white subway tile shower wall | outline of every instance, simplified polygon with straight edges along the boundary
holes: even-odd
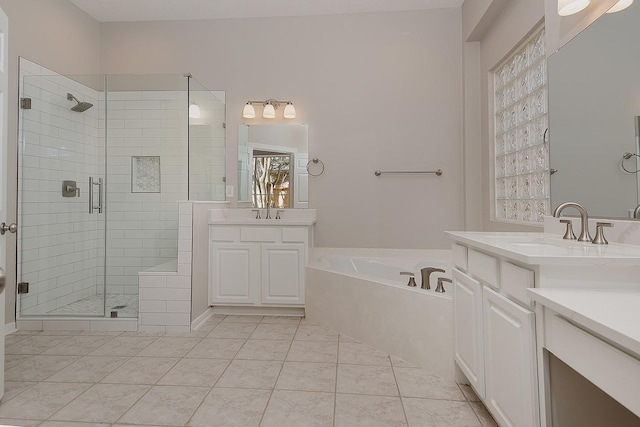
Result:
[[[176,266],[176,272],[140,272],[139,277],[140,294],[139,305],[138,330],[148,332],[182,332],[190,330],[191,320],[191,258],[192,236],[192,203],[187,201],[179,202],[179,226],[178,233],[179,249]]]
[[[129,91],[125,92],[107,92],[108,119],[107,124],[108,151],[107,174],[108,179],[107,190],[108,219],[107,230],[107,293],[138,294],[138,272],[174,259],[178,257],[178,200],[185,200],[188,194],[187,93],[183,91]],[[132,193],[132,156],[160,156],[160,193]]]
[[[31,282],[29,292],[21,297],[20,306],[22,314],[43,314],[102,291],[101,254],[98,250],[104,215],[88,215],[88,178],[103,176],[103,170],[99,162],[104,142],[98,119],[103,112],[97,91],[22,59],[20,80],[21,96],[31,98],[32,109],[20,110],[19,133],[19,162],[20,188],[18,253],[19,281]],[[81,100],[94,104],[93,108],[81,113],[69,110],[74,104],[65,97],[70,92]],[[75,180],[80,190],[80,197],[62,197],[62,180]]]

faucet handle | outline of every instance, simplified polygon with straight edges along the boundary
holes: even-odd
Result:
[[[252,212],[256,212],[255,220],[256,219],[261,219],[260,213],[260,209],[252,209]]]
[[[276,213],[276,215],[275,219],[281,219],[282,217],[281,218],[281,213],[282,213],[286,212],[282,209],[278,209]]]
[[[576,240],[577,238],[574,233],[572,227],[572,221],[570,220],[564,219],[559,221],[561,223],[566,224],[566,231],[563,237],[563,239],[572,240]]]
[[[407,286],[411,287],[415,287],[417,286],[415,282],[414,275],[414,273],[405,271],[402,271],[398,274],[409,276],[409,281],[407,285]]]
[[[609,222],[596,222],[596,235],[591,243],[595,244],[604,245],[608,244],[608,242],[605,237],[604,234],[603,228],[606,227],[613,227],[613,224]]]
[[[443,282],[453,283],[452,282],[452,280],[445,277],[439,277],[437,281],[437,285],[435,291],[436,292],[444,293],[445,291],[443,284]]]

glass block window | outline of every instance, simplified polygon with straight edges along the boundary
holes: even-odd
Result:
[[[547,102],[547,68],[545,50],[544,27],[528,39],[501,65],[494,71],[495,151],[495,218],[512,221],[541,222],[544,216],[549,214],[550,195],[549,176],[549,146],[546,140],[548,127]]]

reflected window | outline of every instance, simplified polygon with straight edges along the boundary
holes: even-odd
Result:
[[[252,194],[253,206],[259,208],[266,208],[269,201],[272,207],[279,208],[287,208],[291,207],[290,189],[291,187],[290,176],[291,154],[260,151],[254,151],[252,169]]]

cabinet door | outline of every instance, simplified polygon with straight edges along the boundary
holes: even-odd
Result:
[[[259,244],[227,243],[211,242],[210,246],[209,275],[209,304],[222,303],[258,303],[260,299],[259,295],[260,285]]]
[[[267,304],[304,304],[305,274],[305,244],[262,244],[262,303]]]
[[[483,291],[484,333],[486,388],[485,404],[500,426],[530,427],[539,425],[537,397],[537,381],[535,347],[535,314],[508,300],[503,296],[485,287]]]
[[[483,341],[482,322],[482,284],[458,270],[453,269],[453,297],[454,319],[454,348],[456,362],[480,397],[484,397],[485,388],[484,379]]]

